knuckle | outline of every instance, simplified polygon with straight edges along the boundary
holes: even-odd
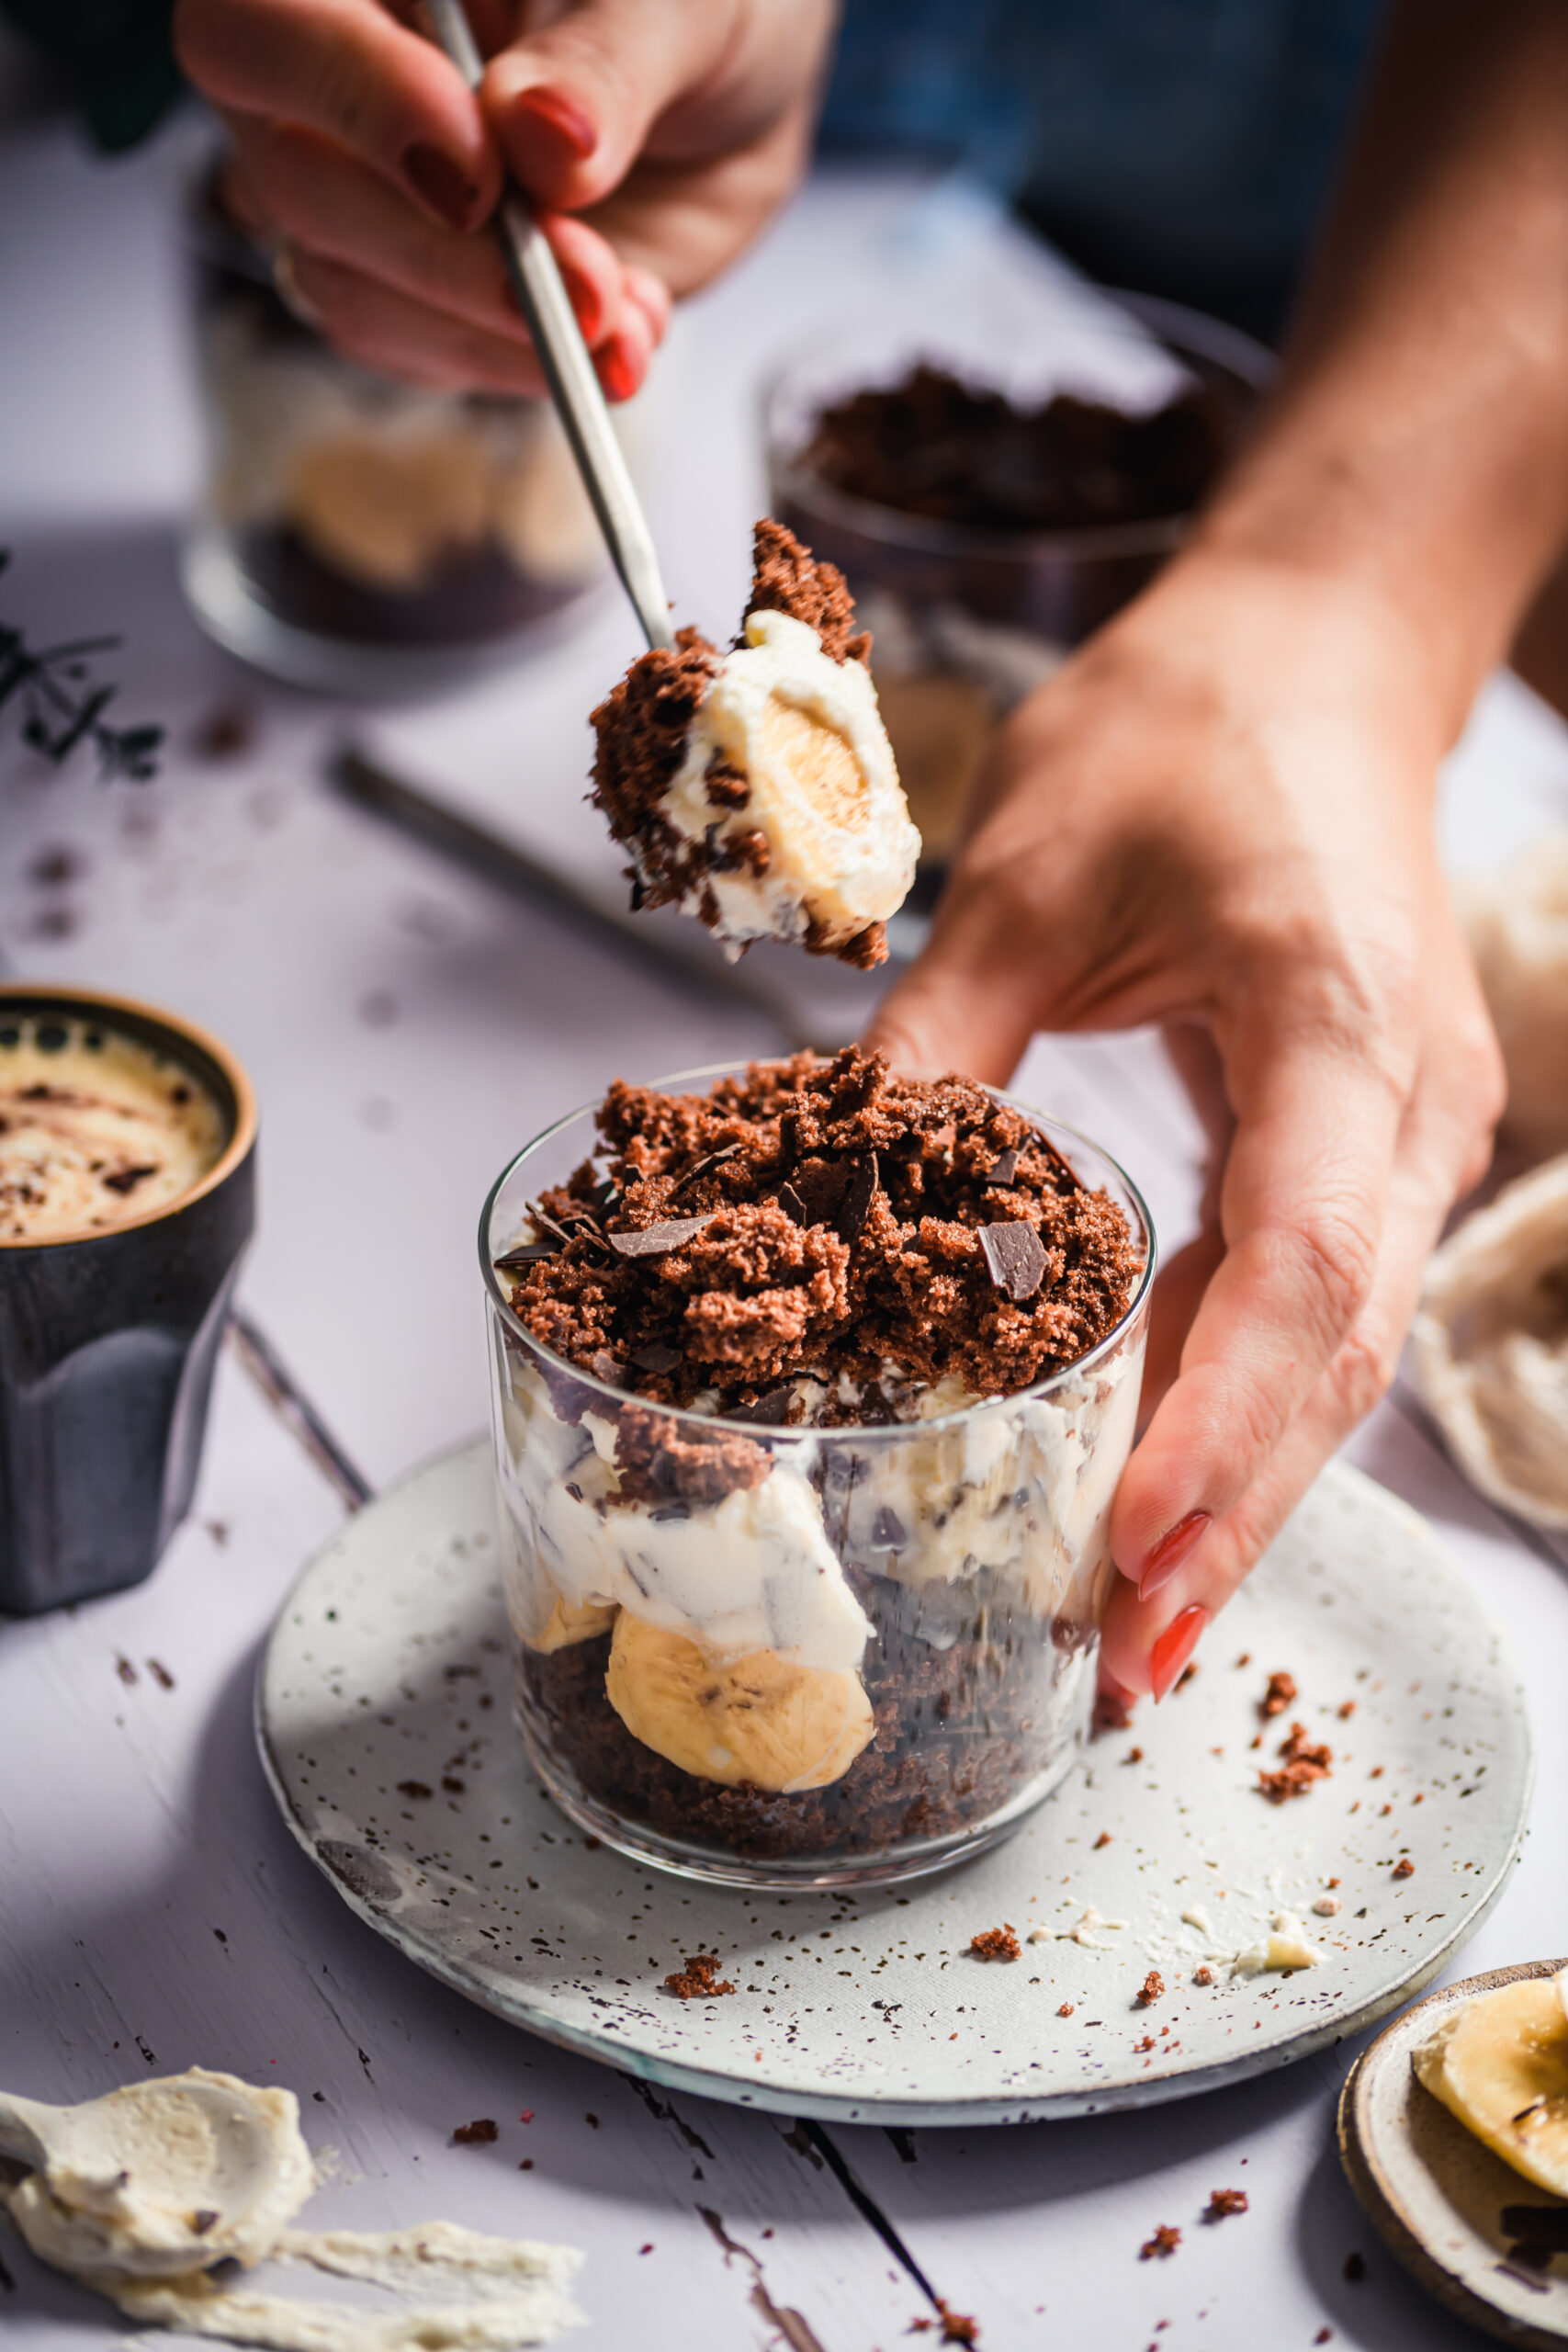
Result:
[[[1396,1335],[1390,1329],[1371,1330],[1359,1327],[1352,1330],[1330,1366],[1330,1382],[1347,1430],[1361,1420],[1389,1390],[1396,1374],[1403,1334]]]
[[[1320,1302],[1328,1329],[1338,1333],[1351,1328],[1371,1296],[1378,1254],[1375,1237],[1358,1217],[1337,1206],[1323,1204],[1303,1215],[1288,1230],[1287,1243],[1298,1259],[1307,1295]]]

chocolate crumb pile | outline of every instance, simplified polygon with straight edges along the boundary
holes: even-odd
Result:
[[[1211,383],[1193,387],[1156,412],[1140,415],[1065,393],[1034,409],[1019,409],[997,390],[972,387],[943,368],[922,363],[891,389],[866,389],[822,412],[799,465],[837,488],[904,513],[971,528],[1035,531],[1159,519],[1188,512],[1204,493],[1237,439],[1244,396]]]
[[[889,1422],[911,1396],[953,1375],[972,1396],[1013,1393],[1073,1363],[1106,1337],[1124,1313],[1143,1261],[1124,1215],[1106,1193],[1089,1191],[1024,1116],[957,1075],[929,1081],[894,1077],[883,1057],[851,1046],[825,1064],[805,1054],[720,1080],[710,1095],[673,1095],[616,1082],[599,1111],[600,1155],[541,1197],[533,1213],[539,1238],[498,1261],[518,1317],[547,1349],[599,1379],[667,1407],[705,1406],[763,1424]],[[679,1441],[668,1421],[649,1417],[649,1476]],[[623,1416],[619,1459],[635,1479],[635,1438]],[[720,1491],[746,1479],[739,1460],[722,1470]],[[795,1383],[822,1385],[809,1409]]]
[[[1021,1948],[1016,1932],[1010,1923],[1001,1927],[979,1932],[971,1937],[971,1950],[981,1961],[1015,1961],[1021,1956]]]
[[[634,911],[676,904],[700,890],[699,917],[710,929],[720,926],[719,904],[704,877],[716,871],[767,871],[770,845],[761,831],[695,842],[673,829],[659,809],[684,760],[692,725],[720,664],[718,650],[690,625],[678,630],[674,649],[655,648],[640,656],[591,717],[597,741],[591,799],[606,818],[613,838],[635,853],[637,864],[628,871]],[[774,610],[801,620],[818,633],[824,652],[834,662],[868,661],[870,634],[853,630],[853,603],[840,571],[816,559],[784,526],[764,516],[754,527],[754,575],[745,611]],[[884,925],[876,923],[830,946],[812,926],[802,943],[809,954],[828,954],[868,970],[886,958]],[[745,776],[718,762],[710,767],[706,789],[716,824],[746,803],[750,793]]]
[[[1333,1754],[1329,1746],[1311,1743],[1305,1724],[1298,1721],[1292,1724],[1289,1735],[1280,1749],[1281,1763],[1278,1770],[1259,1770],[1258,1792],[1275,1804],[1304,1794],[1314,1782],[1331,1776]]]
[[[737,1988],[733,1982],[717,1978],[718,1960],[716,1954],[699,1953],[686,1958],[681,1970],[665,1976],[664,1988],[682,2001],[736,1994]]]

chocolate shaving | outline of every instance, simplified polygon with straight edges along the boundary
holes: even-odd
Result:
[[[854,1241],[863,1227],[873,1200],[878,1188],[879,1175],[877,1155],[874,1149],[855,1162],[848,1186],[835,1219],[835,1229],[840,1238],[847,1244]]]
[[[1508,2239],[1518,2240],[1531,2247],[1549,2248],[1554,2251],[1568,2251],[1568,2205],[1540,2206],[1516,2204],[1504,2207],[1500,2211],[1499,2224],[1502,2234]]]
[[[733,1142],[706,1155],[693,1164],[672,1185],[668,1197],[673,1199],[683,1188],[712,1169],[733,1157],[740,1148],[739,1142]]]
[[[986,1176],[984,1182],[987,1186],[1010,1187],[1015,1181],[1020,1156],[1016,1147],[1010,1147],[1003,1151]]]
[[[527,1211],[535,1223],[546,1228],[548,1233],[555,1235],[563,1247],[574,1238],[568,1227],[536,1204],[532,1204]]]
[[[558,1255],[563,1244],[558,1238],[552,1236],[546,1239],[517,1247],[493,1261],[496,1272],[519,1272],[531,1265]]]
[[[643,1228],[608,1233],[604,1238],[618,1254],[630,1258],[659,1255],[676,1250],[690,1241],[711,1222],[716,1211],[689,1218],[660,1220]]]
[[[735,1408],[728,1415],[728,1419],[768,1426],[781,1426],[787,1423],[795,1395],[794,1384],[788,1383],[772,1389],[749,1405]]]
[[[631,1352],[628,1361],[640,1369],[658,1374],[674,1370],[684,1362],[682,1351],[655,1340]]]
[[[1015,1303],[1021,1303],[1038,1292],[1047,1269],[1047,1256],[1034,1227],[1025,1220],[989,1224],[978,1228],[978,1238],[993,1285],[1005,1291]]]

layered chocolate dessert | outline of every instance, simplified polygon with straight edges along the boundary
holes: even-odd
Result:
[[[211,187],[197,200],[191,221],[197,347],[209,448],[209,503],[241,574],[264,609],[288,627],[353,647],[455,649],[485,646],[560,610],[603,572],[603,544],[559,423],[547,401],[460,393],[395,382],[342,356],[283,305],[262,254],[228,220]]]
[[[1256,392],[1233,368],[1195,350],[1171,348],[1174,397],[1142,411],[1066,391],[1032,401],[950,368],[924,363],[830,397],[784,388],[774,396],[771,492],[774,513],[844,571],[875,640],[874,673],[883,716],[923,848],[910,905],[922,911],[932,904],[962,829],[974,775],[994,729],[1074,648],[1143,589],[1182,539],[1188,520],[1235,449]]]
[[[1188,514],[1210,487],[1238,435],[1241,402],[1217,380],[1193,382],[1160,408],[1141,413],[1064,392],[1031,408],[1017,407],[1002,391],[966,383],[946,369],[921,363],[893,387],[864,389],[824,409],[800,461],[826,483],[902,513],[971,529],[1009,532],[1073,531]]]
[[[1092,1702],[1110,1505],[1132,1441],[1142,1357],[1146,1237],[1109,1191],[1090,1188],[1025,1112],[964,1080],[909,1080],[852,1047],[834,1058],[756,1065],[698,1096],[615,1084],[597,1112],[589,1156],[528,1198],[518,1239],[497,1257],[498,1457],[511,1542],[507,1576],[524,1736],[548,1786],[594,1826],[671,1856],[729,1856],[801,1874],[843,1863],[915,1864],[1019,1818],[1066,1770]]]
[[[784,526],[765,518],[755,526],[755,575],[741,628],[727,654],[691,627],[679,631],[675,648],[644,653],[592,718],[597,740],[592,794],[615,839],[632,853],[633,908],[675,905],[706,923],[734,957],[756,939],[776,938],[869,968],[886,958],[885,922],[908,895],[919,853],[867,666],[871,639],[854,628],[852,603],[840,571],[815,560]]]

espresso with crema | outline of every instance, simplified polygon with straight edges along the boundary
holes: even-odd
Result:
[[[225,1117],[212,1095],[180,1062],[97,1020],[63,1013],[15,1014],[0,1018],[0,1241],[50,1243],[112,1228],[174,1204],[200,1182],[220,1158],[227,1139]]]

